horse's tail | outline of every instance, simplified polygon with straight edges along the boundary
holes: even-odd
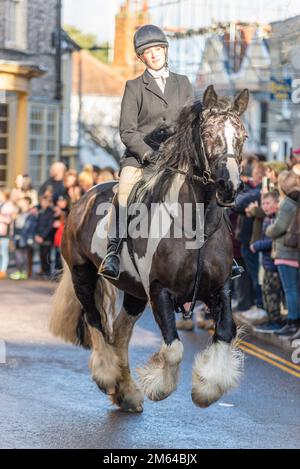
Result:
[[[70,270],[66,262],[63,259],[63,273],[53,298],[52,309],[49,324],[49,328],[53,335],[59,337],[68,342],[88,348],[92,348],[92,343],[90,333],[86,322],[84,318],[84,312],[82,306],[75,293]],[[116,315],[115,305],[116,297],[116,289],[112,284],[102,277],[99,277],[94,294],[96,305],[100,315],[103,328],[104,336],[109,337],[112,333],[111,327]]]
[[[66,262],[63,260],[63,273],[53,298],[52,307],[49,323],[49,328],[53,335],[61,338],[67,342],[70,342],[76,345],[81,345],[87,348],[90,348],[91,344],[90,334],[83,318],[82,306],[76,296],[74,289],[70,270]]]

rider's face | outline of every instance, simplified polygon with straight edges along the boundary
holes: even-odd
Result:
[[[166,48],[162,46],[153,46],[145,50],[141,57],[144,63],[150,68],[154,70],[159,70],[165,65],[166,57]]]

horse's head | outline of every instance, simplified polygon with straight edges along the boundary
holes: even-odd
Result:
[[[249,92],[246,88],[238,94],[233,101],[226,97],[219,97],[211,84],[205,91],[203,98],[203,109],[201,117],[201,133],[203,145],[203,151],[207,167],[211,172],[212,177],[216,184],[216,195],[218,204],[225,207],[233,206],[236,195],[243,187],[240,177],[239,167],[242,153],[243,145],[247,136],[241,117],[247,108],[249,97]]]

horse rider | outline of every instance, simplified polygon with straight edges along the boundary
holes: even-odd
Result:
[[[169,70],[168,63],[168,41],[164,32],[157,26],[150,24],[141,27],[134,33],[134,46],[137,57],[142,61],[146,68],[143,74],[135,79],[127,81],[121,106],[120,127],[120,137],[126,148],[125,154],[121,162],[121,168],[118,192],[114,197],[115,217],[110,216],[108,231],[108,242],[107,253],[99,269],[99,274],[112,279],[118,279],[120,271],[120,253],[123,238],[125,234],[123,230],[115,231],[111,236],[113,220],[118,227],[120,221],[126,226],[126,215],[127,200],[133,186],[141,178],[142,168],[150,163],[154,164],[159,157],[157,140],[147,140],[146,136],[157,129],[172,128],[180,110],[194,95],[192,87],[187,76],[174,73]]]

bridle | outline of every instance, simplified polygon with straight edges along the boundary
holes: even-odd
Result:
[[[170,171],[175,172],[181,174],[185,176],[189,176],[190,178],[204,185],[213,184],[217,182],[213,177],[212,173],[212,169],[209,163],[209,161],[206,153],[202,135],[202,131],[200,131],[199,136],[199,148],[196,152],[197,160],[197,164],[200,169],[204,164],[204,169],[201,176],[194,174],[193,173],[190,177],[188,171],[180,170],[180,169],[167,166],[165,167]],[[231,158],[236,160],[236,156],[233,154],[224,153],[224,154],[218,156],[217,160],[220,161],[225,157],[229,159]],[[193,124],[194,128],[197,122],[198,125],[198,119],[200,119],[200,129],[202,130],[204,119],[197,117]]]

